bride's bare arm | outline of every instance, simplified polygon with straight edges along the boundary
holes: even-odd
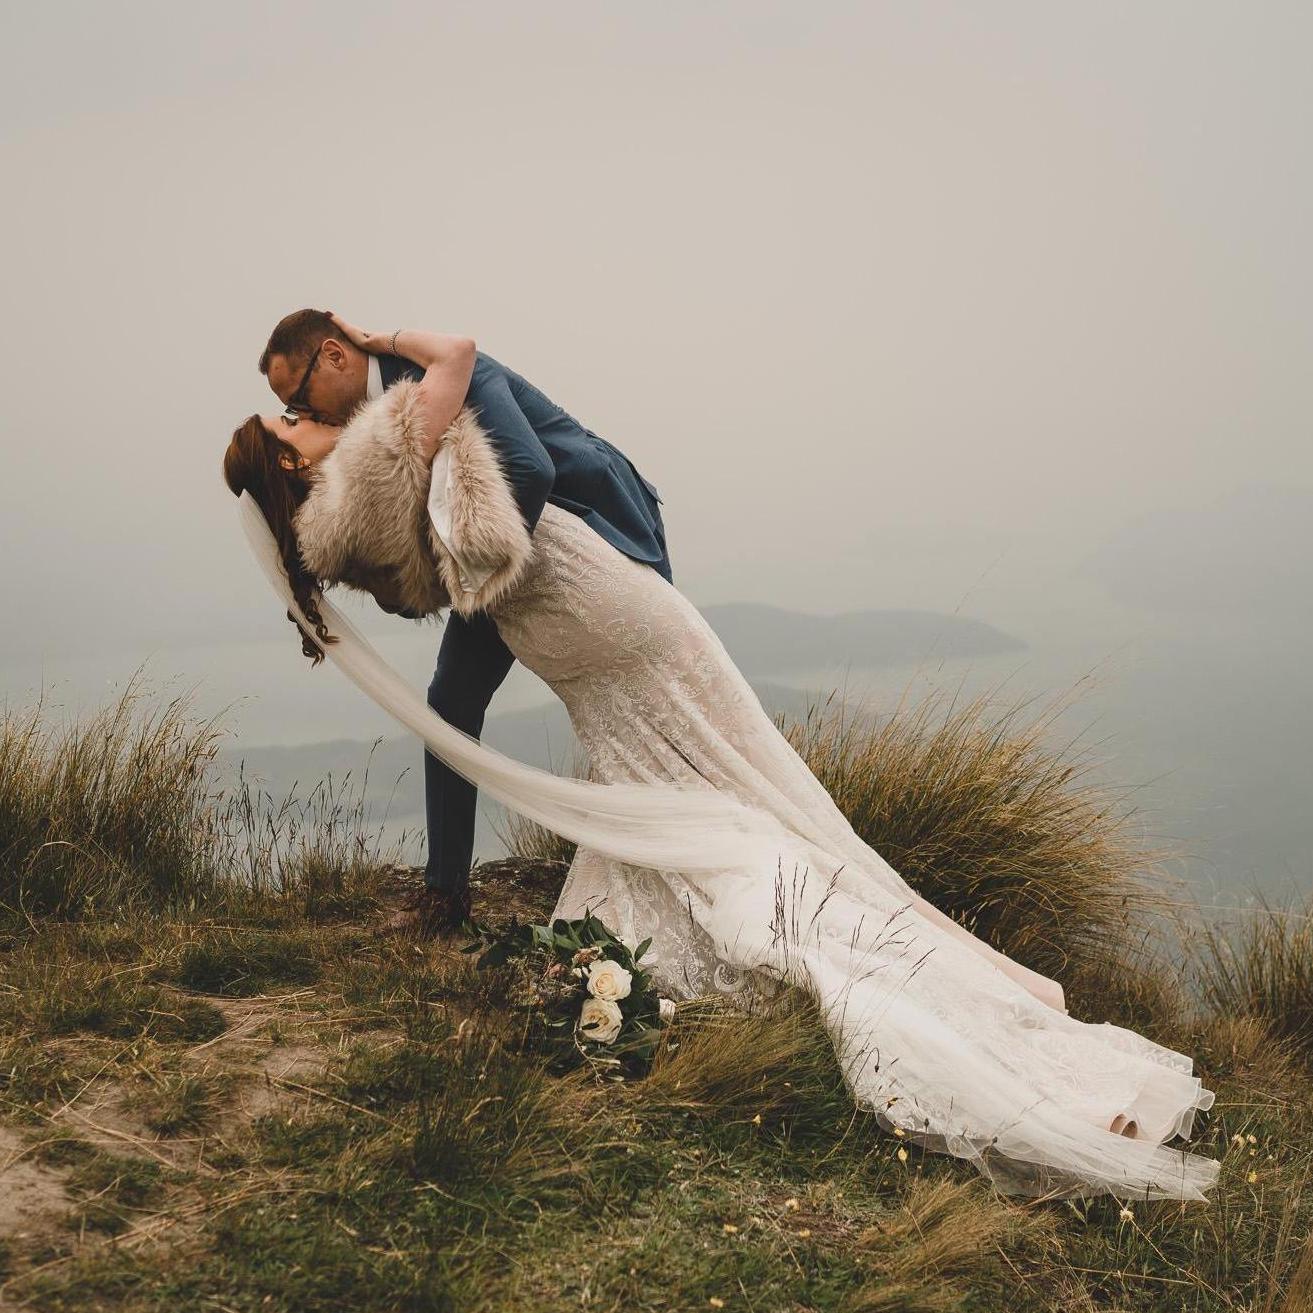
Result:
[[[477,348],[473,339],[454,335],[431,333],[407,329],[396,333],[395,352],[425,368],[425,374],[418,387],[424,421],[424,438],[419,448],[430,462],[435,455],[442,437],[465,403],[477,358]]]
[[[474,349],[474,340],[466,336],[412,329],[397,330],[394,341],[391,334],[382,336],[382,343],[374,345],[374,351],[382,353],[392,352],[411,361],[427,370],[433,366],[458,357],[467,350],[472,353]]]
[[[424,368],[425,373],[419,385],[425,439],[419,448],[430,462],[436,454],[442,437],[465,403],[477,358],[476,343],[469,337],[410,329],[399,330],[394,334],[372,333],[346,321],[335,313],[329,312],[333,321],[354,346],[371,354],[395,353]]]

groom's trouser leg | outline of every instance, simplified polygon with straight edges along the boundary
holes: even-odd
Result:
[[[428,705],[448,722],[476,737],[480,736],[489,702],[516,659],[499,636],[494,622],[482,612],[467,620],[454,611],[449,612],[432,682],[428,691]],[[424,755],[428,859],[424,878],[427,886],[456,892],[467,886],[474,841],[477,789],[426,750]]]

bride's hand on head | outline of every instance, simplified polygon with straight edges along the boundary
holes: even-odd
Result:
[[[332,321],[352,345],[370,354],[384,354],[387,350],[387,335],[371,332],[348,322],[334,312],[328,312]]]

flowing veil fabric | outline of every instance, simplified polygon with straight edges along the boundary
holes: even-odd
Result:
[[[453,769],[507,806],[572,840],[582,849],[562,899],[596,875],[624,898],[648,878],[635,932],[686,943],[690,926],[731,970],[794,979],[816,998],[853,1097],[913,1143],[964,1158],[1007,1193],[1201,1199],[1218,1176],[1218,1161],[1165,1146],[1164,1140],[1191,1133],[1195,1112],[1213,1104],[1187,1057],[1115,1024],[1083,1024],[1062,1008],[1060,987],[1004,957],[915,894],[881,857],[855,835],[810,772],[783,743],[761,745],[775,730],[708,626],[677,590],[601,542],[578,518],[549,506],[540,525],[545,574],[595,568],[600,574],[575,583],[579,607],[611,587],[600,607],[622,663],[632,634],[659,631],[702,674],[747,717],[731,731],[756,745],[749,763],[711,722],[705,703],[680,706],[676,720],[707,743],[711,761],[738,764],[755,773],[739,797],[692,774],[700,788],[664,782],[635,761],[639,782],[566,779],[509,758],[445,722],[326,598],[320,613],[337,642],[322,645],[331,662]],[[254,498],[243,493],[240,516],[252,548],[273,589],[307,632],[314,632],[295,603],[272,535]],[[651,748],[681,754],[664,708],[681,695],[641,669],[638,683],[651,700]],[[534,604],[498,617],[528,652],[575,651],[584,638],[544,633],[532,646]],[[608,673],[612,656],[599,650],[601,696],[624,718],[628,706]],[[1108,1128],[1117,1116],[1134,1116],[1142,1133],[1133,1138]],[[661,898],[686,922],[680,931],[662,911]],[[757,769],[770,761],[780,783],[772,785]],[[581,724],[596,731],[605,718],[600,712]]]
[[[645,866],[716,870],[745,863],[757,867],[765,860],[773,869],[784,832],[774,819],[723,795],[674,787],[612,785],[561,777],[507,757],[443,720],[325,596],[318,604],[325,623],[338,642],[321,645],[332,662],[364,692],[424,742],[426,748],[469,781],[513,809],[577,843],[621,860]],[[308,635],[315,632],[293,598],[276,543],[258,503],[245,491],[239,499],[241,522],[256,558],[274,589]]]

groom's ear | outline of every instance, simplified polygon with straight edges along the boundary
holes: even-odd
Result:
[[[333,368],[340,371],[348,367],[351,357],[352,348],[338,338],[330,337],[324,340],[321,349],[321,358]]]

